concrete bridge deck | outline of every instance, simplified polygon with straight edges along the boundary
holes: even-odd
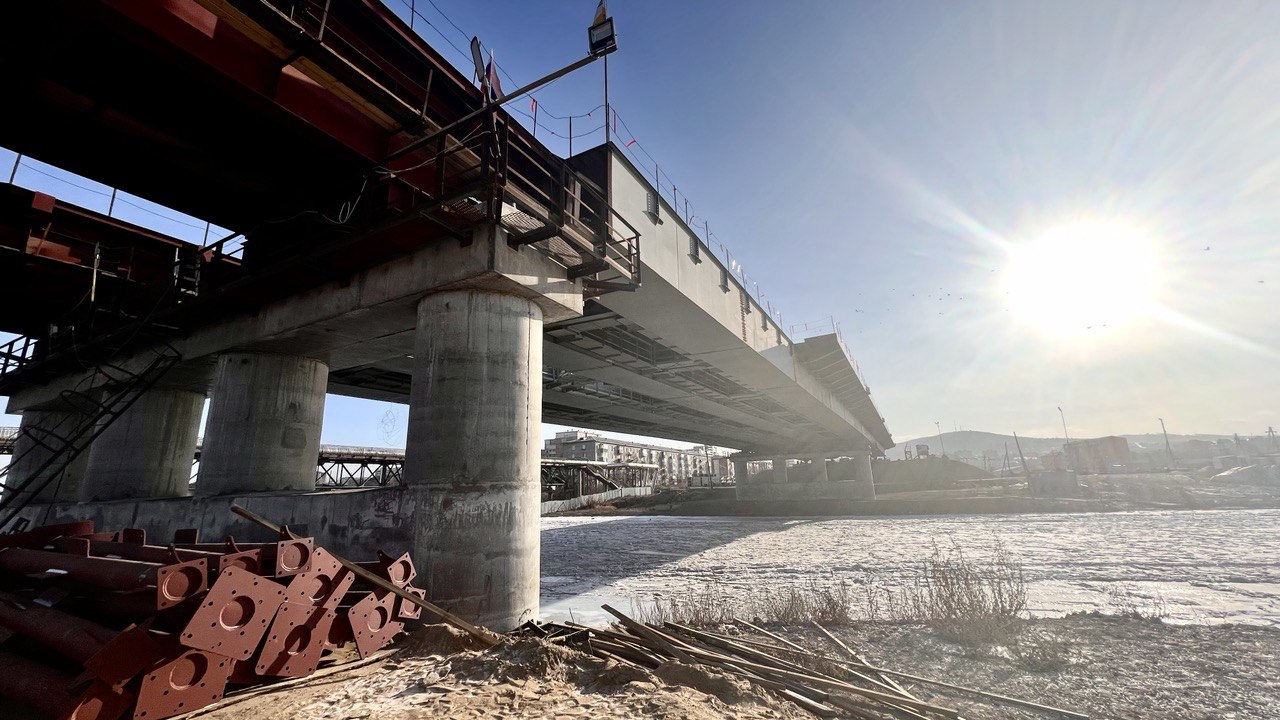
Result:
[[[326,392],[390,400],[410,405],[404,483],[412,518],[405,525],[437,603],[498,627],[518,624],[537,614],[539,445],[542,420],[738,448],[746,457],[771,459],[784,480],[788,458],[803,458],[825,478],[828,457],[853,457],[852,481],[827,483],[851,496],[872,492],[869,457],[893,445],[888,429],[847,349],[833,335],[794,342],[612,145],[565,160],[554,156],[376,0],[325,3],[270,0],[81,1],[70,3],[12,3],[0,9],[0,22],[23,31],[0,54],[17,81],[6,91],[26,112],[0,115],[0,144],[235,230],[236,236],[203,248],[177,247],[173,273],[158,273],[141,296],[157,299],[146,313],[107,313],[90,325],[55,319],[55,333],[26,337],[4,353],[0,388],[23,424],[0,504],[75,499],[106,502],[186,496],[201,407],[211,398],[197,494],[204,508],[219,497],[312,490]],[[116,386],[144,376],[158,349],[181,361],[126,403],[101,411]],[[87,234],[106,221],[84,214],[66,232]],[[12,244],[30,254],[32,223],[8,222],[27,236]]]

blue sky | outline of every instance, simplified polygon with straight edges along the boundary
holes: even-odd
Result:
[[[674,183],[788,324],[832,318],[838,323],[897,439],[931,434],[935,426],[1045,435],[1061,433],[1056,406],[1063,406],[1074,436],[1155,431],[1162,416],[1172,432],[1260,432],[1275,423],[1280,390],[1269,379],[1280,353],[1280,255],[1277,192],[1280,188],[1280,111],[1273,95],[1280,82],[1280,5],[1272,3],[641,2],[614,0],[620,50],[610,58],[611,99],[620,116],[619,138],[647,169],[659,163],[664,193]],[[511,76],[502,78],[507,90],[580,57],[594,2],[415,1],[422,35],[460,66],[467,37],[477,33]],[[1018,253],[1059,228],[1082,223],[1125,227],[1154,257],[1150,268],[1120,263],[1065,263],[1050,283],[1054,296],[1015,304],[1007,293]],[[325,441],[401,445],[405,407],[329,398]],[[539,93],[541,137],[563,155],[568,124],[549,115],[584,114],[603,102],[599,62]],[[1119,301],[1110,322],[1064,323],[1053,303],[1105,298],[1137,274],[1152,279],[1147,297]],[[24,169],[18,181],[102,209],[106,199]],[[116,205],[125,217],[195,240],[204,232]],[[603,111],[573,121],[576,134],[603,124]],[[601,142],[599,131],[575,141],[575,150]]]

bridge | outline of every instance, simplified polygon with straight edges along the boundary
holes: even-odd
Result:
[[[542,421],[738,448],[741,479],[749,459],[773,459],[775,486],[796,460],[810,464],[814,481],[786,486],[788,491],[846,500],[874,496],[869,458],[894,444],[861,372],[835,334],[794,341],[632,164],[610,143],[564,159],[549,151],[377,0],[188,0],[154,1],[80,0],[66,3],[10,3],[0,9],[0,22],[20,30],[0,51],[13,82],[5,90],[19,113],[0,113],[0,145],[233,231],[199,247],[11,185],[0,191],[0,280],[0,292],[30,293],[0,318],[0,331],[20,335],[0,350],[0,391],[23,420],[0,500],[0,524],[22,513],[129,517],[161,533],[166,523],[223,523],[228,498],[302,526],[338,547],[377,537],[431,559],[425,578],[437,603],[502,628],[537,615],[539,442]],[[409,421],[401,487],[314,493],[324,399],[330,393],[407,403]],[[200,479],[189,498],[189,473],[204,400],[210,399]],[[853,471],[827,476],[832,458]],[[207,528],[251,535],[246,527]]]

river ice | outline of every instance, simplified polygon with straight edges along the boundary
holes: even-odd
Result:
[[[998,542],[1023,566],[1032,613],[1050,617],[1078,610],[1114,611],[1131,607],[1164,614],[1168,621],[1187,623],[1236,622],[1280,626],[1280,509],[1067,514],[847,518],[770,518],[650,516],[557,517],[542,519],[542,616],[552,619],[604,620],[598,606],[606,602],[626,608],[655,595],[696,591],[713,584],[728,589],[866,581],[869,572],[880,578],[911,578],[935,547],[957,547],[974,559],[988,558]]]

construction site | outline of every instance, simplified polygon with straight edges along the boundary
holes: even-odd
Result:
[[[1002,469],[907,447],[907,460],[890,460],[897,444],[834,315],[826,323],[790,324],[654,161],[651,168],[619,129],[608,70],[627,50],[605,0],[582,10],[579,46],[555,48],[572,62],[520,69],[520,85],[496,61],[492,49],[472,35],[466,53],[438,27],[470,36],[432,0],[78,0],[4,5],[0,49],[8,108],[0,114],[0,146],[15,159],[0,190],[0,719],[443,717],[1086,718],[1128,713],[1165,666],[1158,661],[1102,694],[1084,692],[1109,663],[1121,662],[1120,635],[1145,648],[1165,641],[1145,604],[1099,615],[1098,591],[1045,617],[1003,548],[976,560],[937,549],[890,579],[852,588],[836,557],[788,577],[829,540],[738,551],[773,568],[748,584],[749,569],[716,572],[696,565],[735,545],[796,533],[809,523],[644,526],[642,519],[600,517],[622,507],[718,498],[705,515],[820,516],[1002,512],[998,504],[1016,494],[1016,512],[1128,510],[1099,499],[1100,478],[1124,470],[1106,437],[1014,463],[1006,449]],[[324,436],[335,399],[387,404],[404,412],[403,437],[380,447]],[[537,92],[587,72],[603,73],[603,103],[570,117],[564,138],[540,124]],[[1280,658],[1271,594],[1238,612],[1227,634],[1178,635],[1198,649],[1214,642]],[[1210,477],[1221,483],[1273,485],[1278,456],[1209,448]],[[1225,670],[1215,657],[1188,673],[1218,678],[1245,695],[1265,661]],[[603,124],[574,147],[573,120],[602,110]],[[1076,650],[1054,644],[1072,612],[1088,617],[1071,626]],[[120,211],[142,211],[187,228],[182,234]],[[62,193],[23,180],[36,175],[67,185]],[[867,549],[833,525],[840,547]],[[1271,701],[1248,696],[1245,714]]]

